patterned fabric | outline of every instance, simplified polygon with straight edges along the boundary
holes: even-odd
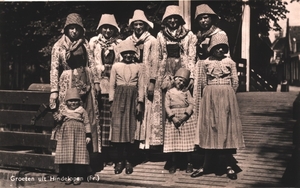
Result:
[[[101,108],[100,115],[101,135],[102,137],[102,146],[105,147],[110,147],[111,145],[109,137],[111,124],[111,116],[110,107],[108,94],[103,94],[101,95],[100,110]]]
[[[102,146],[106,147],[110,146],[109,136],[111,121],[110,106],[108,98],[109,86],[110,74],[112,66],[118,58],[118,53],[116,49],[117,44],[121,41],[115,38],[107,39],[101,34],[91,38],[89,42],[90,49],[91,49],[99,77],[100,86],[101,92],[100,121],[101,137]]]
[[[137,103],[136,98],[137,100],[137,90],[136,86],[117,85],[115,90],[114,99],[112,106],[111,135],[111,142],[116,143],[123,143],[127,142],[134,143],[135,134],[137,118],[136,120],[136,110],[135,110]]]
[[[84,88],[88,83],[90,87],[82,97],[83,103],[83,107],[88,113],[89,119],[91,126],[92,133],[93,151],[96,152],[101,152],[101,141],[99,136],[100,132],[99,123],[99,118],[98,103],[95,96],[95,92],[94,85],[95,81],[99,78],[91,52],[88,45],[88,43],[85,39],[82,44],[85,50],[87,59],[86,58],[86,62],[83,62],[84,68],[80,68],[85,72],[86,81],[85,83],[76,81],[72,82],[74,76],[78,75],[78,69],[71,69],[67,56],[67,51],[66,46],[72,45],[72,43],[64,34],[54,45],[52,49],[51,59],[50,82],[51,88],[51,92],[58,92],[58,102],[57,107],[53,113],[55,119],[58,121],[61,119],[61,112],[65,107],[64,101],[65,101],[66,90],[69,88],[74,87],[74,83],[78,85],[75,86],[79,88]],[[56,139],[56,131],[59,131],[60,126],[58,126],[53,130],[52,139]],[[56,104],[51,104],[54,102],[50,99],[50,106],[56,106]]]
[[[92,52],[92,58],[93,58],[95,62],[95,66],[99,77],[97,78],[98,84],[103,78],[109,79],[109,75],[111,68],[112,64],[118,60],[119,58],[119,54],[116,48],[116,47],[121,41],[121,40],[114,38],[109,39],[105,39],[102,34],[98,34],[100,35],[91,38],[89,42],[89,45]],[[107,62],[102,58],[108,56],[113,53],[114,54],[114,58],[113,58],[112,62]],[[100,93],[105,94],[109,93],[106,91],[109,89],[105,89],[101,88],[103,91]]]
[[[216,34],[221,33],[225,34],[226,36],[226,33],[217,27],[213,25],[212,25],[210,29],[204,32],[203,32],[199,30],[197,33],[197,40],[198,38],[197,45],[197,58],[202,60],[207,58],[209,55],[208,48],[210,44],[211,37]]]
[[[56,153],[54,163],[57,164],[89,164],[89,155],[87,150],[86,141],[86,136],[85,127],[84,123],[81,122],[76,120],[67,120],[67,121],[63,123],[60,129],[60,135],[58,139],[57,144]]]
[[[145,95],[144,104],[144,116],[142,120],[137,122],[136,136],[135,139],[141,141],[140,148],[143,149],[148,149],[154,145],[162,145],[160,138],[157,142],[157,137],[161,137],[162,139],[162,135],[156,135],[163,132],[159,131],[161,123],[159,116],[160,116],[160,110],[156,103],[150,100]],[[143,52],[142,62],[144,66],[143,67],[143,74],[145,83],[144,86],[144,93],[146,93],[148,85],[151,79],[156,81],[158,73],[158,46],[156,38],[152,36],[149,32],[144,32],[143,37],[137,38],[134,34],[125,40],[132,40],[135,44],[139,52],[142,50]],[[156,84],[154,90],[154,94],[153,98],[159,99],[160,95],[160,89],[159,84]],[[159,125],[159,127],[156,126]]]
[[[168,37],[164,36],[163,32],[159,32],[157,36],[159,51],[158,58],[159,56],[159,67],[158,76],[156,84],[161,88],[157,93],[158,97],[154,98],[153,102],[156,106],[155,105],[155,109],[160,111],[158,118],[160,118],[159,124],[155,125],[156,136],[155,140],[158,140],[162,146],[163,142],[163,127],[165,123],[165,115],[164,98],[165,92],[172,84],[173,77],[178,69],[183,67],[188,69],[191,73],[191,78],[194,78],[194,68],[196,60],[196,45],[197,39],[195,35],[194,35],[190,30],[183,39],[178,42],[174,41],[171,41]],[[167,44],[172,43],[178,43],[180,47],[180,58],[168,58],[167,49]],[[166,84],[168,86],[161,87]]]
[[[163,151],[164,153],[173,152],[191,152],[194,150],[194,146],[195,130],[196,126],[194,117],[193,115],[177,129],[176,128],[173,123],[172,121],[166,120],[165,130],[164,145]],[[173,108],[172,110],[176,117],[181,118],[184,116],[184,112],[186,111],[186,108]]]
[[[206,149],[227,149],[244,147],[244,143],[238,105],[235,93],[238,86],[238,78],[236,68],[236,63],[227,57],[221,60],[217,60],[211,57],[203,61],[199,61],[197,66],[199,70],[197,71],[198,75],[196,81],[196,92],[198,92],[198,98],[196,100],[196,108],[197,123],[195,144]],[[203,95],[201,99],[199,93],[202,94],[203,89]],[[201,104],[197,104],[199,100]]]

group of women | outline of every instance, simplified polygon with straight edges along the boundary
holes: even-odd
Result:
[[[197,34],[184,27],[185,22],[178,6],[174,5],[167,6],[162,19],[162,28],[155,38],[148,30],[154,27],[153,23],[149,21],[142,10],[135,10],[128,23],[134,33],[122,41],[119,37],[120,29],[113,14],[102,14],[97,29],[98,35],[87,41],[84,34],[85,30],[80,15],[73,13],[68,15],[61,37],[54,45],[52,51],[50,78],[51,84],[50,107],[58,124],[53,131],[52,138],[59,141],[71,134],[75,140],[79,134],[77,129],[70,133],[63,125],[63,110],[66,104],[66,94],[68,89],[76,87],[81,99],[81,104],[88,114],[90,133],[86,133],[91,138],[92,152],[101,154],[106,157],[106,162],[110,162],[111,158],[109,154],[111,150],[116,149],[118,153],[115,163],[115,173],[120,174],[124,168],[127,174],[131,174],[133,170],[131,154],[134,150],[134,143],[138,142],[140,149],[148,150],[156,146],[163,146],[164,153],[173,153],[169,173],[175,173],[177,168],[176,163],[181,153],[192,154],[195,145],[205,150],[204,164],[200,169],[193,171],[193,166],[189,156],[186,171],[193,177],[202,176],[207,170],[207,166],[212,155],[225,155],[227,171],[227,176],[231,179],[236,179],[236,173],[231,167],[229,155],[235,153],[236,149],[244,146],[243,138],[237,103],[235,96],[238,81],[235,64],[231,59],[226,33],[216,26],[219,17],[207,4],[196,6],[195,17],[197,28]],[[77,164],[88,165],[87,155],[81,155],[79,150],[73,156],[57,153],[59,159],[68,156],[66,160],[55,162],[59,164],[73,164],[75,160]],[[131,90],[121,89],[115,86],[122,81],[121,77],[125,79],[132,79],[123,85],[134,85],[138,91],[133,95]],[[57,144],[57,150],[63,151],[77,144],[77,141]],[[124,62],[130,66],[121,65],[115,66],[116,62]],[[177,112],[183,112],[183,118],[177,118]],[[131,61],[142,66],[131,65]],[[131,113],[123,116],[123,111]],[[172,87],[178,88],[173,92]],[[175,111],[179,107],[184,109]],[[136,107],[132,108],[133,103]]]

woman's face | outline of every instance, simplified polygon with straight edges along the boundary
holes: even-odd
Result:
[[[115,29],[114,26],[110,25],[103,25],[100,29],[100,33],[107,39],[111,38],[114,34],[115,33]]]
[[[123,58],[123,61],[128,64],[134,62],[134,58],[135,56],[134,52],[128,51],[124,51],[126,52],[122,52],[122,54],[121,54]]]
[[[71,99],[67,101],[66,100],[66,104],[68,108],[68,109],[73,110],[77,109],[79,106],[80,105],[80,101],[77,99]]]
[[[146,30],[146,26],[144,22],[142,21],[136,21],[132,23],[133,31],[137,37],[141,36],[145,31]]]
[[[78,40],[76,39],[80,38],[82,30],[80,26],[75,24],[71,24],[73,25],[69,25],[67,29],[67,34],[71,40]]]
[[[174,81],[175,87],[179,90],[181,90],[185,87],[186,81],[187,80],[181,77],[175,77]]]
[[[211,28],[210,27],[212,26],[212,18],[211,16],[207,14],[202,14],[204,15],[199,15],[198,17],[198,21],[199,25],[203,30],[207,30]]]
[[[173,15],[168,17],[167,16],[166,21],[167,27],[170,29],[177,29],[179,26],[179,18],[180,20],[179,16],[175,15]]]

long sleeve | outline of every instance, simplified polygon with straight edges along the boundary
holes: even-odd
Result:
[[[199,91],[201,94],[202,97],[203,93],[204,92],[202,92],[204,88],[207,84],[207,76],[205,68],[205,64],[203,60],[202,62],[200,59],[199,64],[199,80],[198,84],[200,84],[201,91]]]
[[[85,45],[87,53],[89,65],[90,68],[94,79],[94,83],[99,83],[100,81],[100,75],[98,71],[97,70],[97,69],[93,53],[90,48],[90,46],[87,41],[86,41]]]
[[[140,102],[144,102],[144,77],[142,74],[143,74],[143,70],[145,65],[143,64],[137,64],[139,65],[138,80],[138,101]]]
[[[190,92],[188,90],[187,93],[187,98],[189,106],[187,107],[185,112],[190,115],[192,114],[194,107],[194,101],[193,97],[192,97]]]
[[[112,66],[110,77],[109,88],[109,101],[113,101],[115,91],[116,83],[116,68],[115,66],[116,64]]]
[[[158,49],[159,49],[157,40],[154,37],[151,41],[150,51],[149,58],[149,63],[151,68],[150,69],[150,79],[156,80],[158,76],[159,72],[158,73],[159,67],[158,58],[159,60],[158,53],[159,53]]]
[[[88,114],[86,110],[83,109],[82,118],[83,116],[83,122],[85,126],[86,133],[91,133],[91,126],[89,120]]]
[[[174,115],[174,114],[171,109],[170,107],[171,105],[171,98],[170,93],[168,90],[165,97],[165,109],[168,117],[170,117]]]
[[[232,72],[231,71],[231,76],[232,86],[235,92],[237,91],[239,84],[239,82],[237,72],[236,63],[232,61],[231,66],[232,64],[231,68]]]
[[[195,74],[194,70],[195,72],[196,56],[196,47],[197,39],[196,35],[194,35],[191,31],[190,38],[188,48],[188,63],[187,67],[191,72],[190,78],[193,78],[194,80]]]
[[[51,92],[58,92],[59,90],[59,84],[58,86],[59,78],[59,72],[60,60],[59,47],[55,44],[52,49],[51,56],[51,63],[50,78]]]

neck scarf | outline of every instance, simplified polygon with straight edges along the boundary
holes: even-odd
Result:
[[[209,36],[210,36],[214,33],[219,31],[221,30],[217,27],[213,25],[212,25],[209,30],[202,32],[200,29],[197,33],[198,42],[196,43],[200,44]]]
[[[139,49],[143,49],[143,45],[144,43],[148,38],[151,34],[147,31],[145,31],[138,39],[135,34],[134,32],[131,37],[131,38],[137,48],[138,47]]]
[[[72,42],[66,35],[61,36],[63,37],[63,45],[66,50],[66,60],[68,60],[71,56],[71,52],[74,52],[79,46],[83,44],[84,40],[85,39],[81,38],[77,40]]]
[[[183,26],[179,26],[179,28],[174,31],[176,32],[169,31],[171,30],[167,27],[164,28],[163,32],[164,36],[166,36],[169,40],[178,42],[182,39],[187,35],[189,30],[185,29]]]

